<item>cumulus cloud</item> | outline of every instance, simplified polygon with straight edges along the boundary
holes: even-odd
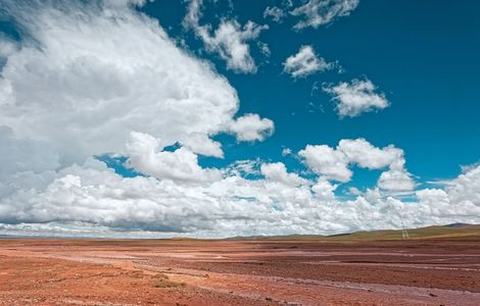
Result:
[[[243,141],[254,141],[258,140],[261,141],[272,134],[274,129],[274,124],[270,119],[264,118],[260,118],[260,116],[256,114],[246,114],[233,121],[229,126],[229,132],[235,134],[238,140]]]
[[[242,27],[239,22],[234,19],[230,20],[225,19],[221,21],[219,27],[212,32],[212,25],[200,25],[201,11],[204,0],[191,0],[188,9],[187,14],[184,20],[184,24],[187,28],[191,28],[194,32],[203,42],[207,51],[216,53],[227,62],[227,68],[236,72],[247,73],[255,73],[257,69],[255,62],[250,53],[250,48],[249,41],[257,39],[262,31],[268,29],[268,25],[259,25],[254,22],[249,21]]]
[[[212,135],[230,131],[230,127],[238,125],[234,117],[239,106],[238,95],[225,78],[217,74],[205,63],[179,49],[169,38],[157,22],[137,12],[130,5],[122,8],[65,1],[60,1],[55,7],[18,1],[3,1],[4,8],[28,35],[24,37],[21,47],[8,52],[8,60],[1,73],[0,84],[0,124],[11,129],[15,139],[32,139],[39,141],[59,154],[60,163],[65,166],[75,162],[81,162],[90,156],[107,152],[122,153],[130,131],[141,131],[162,140],[162,145],[180,142],[195,153],[220,157],[223,153],[219,143],[210,139]],[[255,131],[251,128],[250,134],[266,135],[261,131]],[[258,126],[265,126],[266,118]]]
[[[391,145],[381,149],[373,146],[364,139],[358,139],[354,140],[341,140],[338,145],[337,149],[343,152],[351,163],[358,165],[359,167],[371,169],[381,169],[389,166],[389,169],[381,174],[378,183],[378,187],[385,190],[392,191],[412,191],[415,187],[415,183],[410,173],[405,168],[405,164],[404,151]]]
[[[309,0],[308,2],[301,6],[294,9],[290,12],[293,16],[298,16],[304,19],[295,24],[294,29],[300,30],[308,27],[317,28],[320,26],[328,24],[332,22],[339,17],[349,16],[352,11],[356,9],[359,3],[359,0]]]
[[[415,184],[410,173],[409,173],[404,169],[390,169],[382,173],[380,177],[378,182],[378,186],[382,189],[392,191],[410,191],[415,188]]]
[[[379,188],[389,191],[410,191],[414,189],[415,185],[410,173],[405,168],[404,151],[391,145],[383,148],[375,147],[364,139],[360,138],[358,139],[345,139],[341,140],[335,149],[327,145],[307,145],[304,149],[299,152],[299,156],[304,159],[307,166],[315,173],[327,179],[335,180],[341,182],[347,182],[351,180],[353,173],[350,168],[351,165],[355,165],[361,168],[374,169],[382,169],[389,168],[381,174],[378,183]]]
[[[279,162],[274,163],[266,163],[261,165],[261,174],[264,175],[266,179],[270,181],[277,182],[290,186],[296,186],[304,184],[307,184],[307,180],[294,173],[288,173],[285,164]]]
[[[392,145],[386,147],[381,149],[374,146],[364,139],[362,137],[358,139],[342,139],[339,143],[337,149],[344,154],[349,162],[354,163],[363,168],[374,169],[380,169],[395,164],[395,165],[400,164],[403,166],[404,156],[403,150],[396,148]]]
[[[329,85],[324,87],[323,90],[333,96],[333,100],[337,103],[337,111],[340,117],[356,117],[363,113],[383,109],[389,106],[389,102],[383,93],[376,93],[376,86],[368,79],[363,80],[355,79],[350,82],[341,82],[336,85]]]
[[[330,147],[327,145],[307,145],[304,149],[299,152],[299,156],[303,158],[307,166],[315,173],[327,177],[325,178],[336,180],[342,182],[349,182],[353,173],[348,167],[349,161],[343,152]]]
[[[284,72],[290,74],[293,78],[304,77],[310,75],[316,72],[322,72],[328,70],[333,69],[335,65],[334,63],[327,63],[326,60],[321,57],[317,57],[314,50],[312,46],[302,46],[296,54],[288,57],[283,64],[284,68]]]
[[[452,199],[456,203],[460,203],[471,204],[476,206],[480,206],[480,164],[477,164],[471,167],[465,167],[461,175],[453,180],[446,182],[446,190]]]
[[[220,179],[221,175],[220,171],[213,169],[203,169],[199,166],[197,155],[184,147],[179,148],[172,152],[168,151],[163,151],[164,148],[160,145],[161,142],[150,135],[137,132],[131,132],[126,151],[128,158],[128,165],[144,174],[151,175],[159,179],[168,179],[188,183],[192,182],[196,183],[212,181]]]
[[[312,191],[314,194],[316,199],[319,199],[323,201],[330,202],[335,202],[335,196],[334,192],[337,187],[337,185],[335,185],[328,181],[327,179],[323,178],[319,178],[316,183],[312,186]]]

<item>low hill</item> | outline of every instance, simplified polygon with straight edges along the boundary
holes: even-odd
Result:
[[[298,235],[276,236],[237,237],[232,239],[237,240],[250,239],[263,240],[307,240],[338,241],[355,241],[396,240],[410,239],[412,240],[419,239],[435,239],[474,238],[480,237],[480,225],[460,224],[449,224],[451,225],[439,226],[431,226],[422,228],[408,229],[402,234],[402,230],[387,230],[365,231],[327,236],[317,235]]]

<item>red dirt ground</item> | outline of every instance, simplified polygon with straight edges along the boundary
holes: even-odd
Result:
[[[0,305],[438,305],[480,305],[480,238],[458,238],[397,241],[328,242],[319,240],[251,240],[233,241],[161,240],[96,240],[10,239],[0,240]]]

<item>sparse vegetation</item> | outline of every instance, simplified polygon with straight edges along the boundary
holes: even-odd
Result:
[[[186,284],[182,282],[180,283],[169,280],[168,276],[162,273],[158,273],[160,274],[157,274],[153,277],[154,281],[153,286],[156,288],[173,288],[184,287],[185,285]]]

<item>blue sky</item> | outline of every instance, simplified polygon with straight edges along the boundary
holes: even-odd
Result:
[[[142,10],[156,18],[172,37],[184,39],[191,50],[215,63],[216,69],[228,78],[239,94],[241,102],[240,112],[256,112],[275,121],[275,134],[262,143],[225,146],[225,163],[239,159],[261,158],[278,160],[281,156],[281,147],[288,147],[297,152],[307,143],[336,144],[340,139],[363,137],[378,146],[393,144],[405,150],[409,169],[423,181],[454,177],[458,174],[459,166],[478,162],[480,126],[478,122],[480,93],[476,88],[479,80],[475,77],[480,68],[478,57],[480,50],[480,21],[477,17],[480,5],[474,1],[401,1],[380,1],[370,0],[361,2],[356,10],[350,15],[324,27],[295,31],[291,29],[293,22],[290,17],[281,24],[272,23],[262,17],[265,8],[276,4],[271,1],[232,1],[233,9],[226,3],[206,3],[205,23],[218,24],[220,18],[235,16],[241,23],[252,20],[260,24],[271,23],[270,29],[260,35],[259,39],[270,46],[271,56],[266,59],[254,48],[253,52],[259,60],[259,69],[257,74],[239,74],[227,69],[224,62],[215,55],[202,51],[201,42],[190,32],[186,32],[181,24],[186,12],[186,3],[170,1],[157,1],[147,4]],[[383,111],[368,113],[356,118],[338,119],[329,94],[311,89],[317,84],[344,81],[363,76],[372,80],[391,102],[391,106]],[[330,60],[337,60],[346,72],[340,74],[330,71],[295,80],[283,71],[282,63],[303,45],[313,45],[318,54]]]
[[[480,69],[480,4],[475,1],[285,0],[273,1],[153,0],[27,1],[0,0],[0,162],[4,165],[0,172],[0,233],[54,233],[59,235],[224,236],[257,234],[332,233],[383,228],[417,227],[433,224],[480,223],[480,143],[478,73]],[[278,21],[267,14],[270,10],[278,13]]]

